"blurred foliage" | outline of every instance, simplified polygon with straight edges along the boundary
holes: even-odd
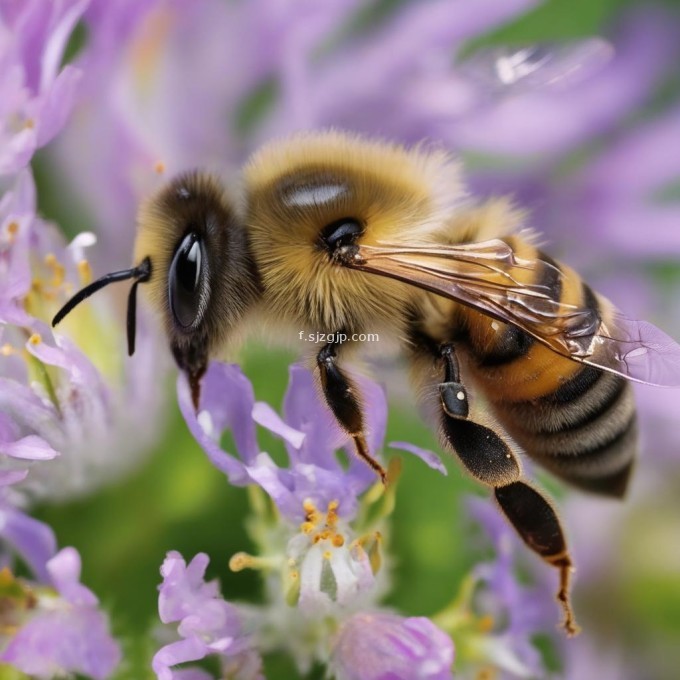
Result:
[[[233,575],[226,566],[232,553],[252,547],[243,525],[248,506],[246,489],[232,488],[191,438],[173,401],[166,430],[155,453],[132,476],[88,498],[57,506],[40,507],[36,515],[55,528],[60,546],[74,545],[83,557],[83,582],[95,591],[111,614],[114,631],[124,645],[126,659],[118,678],[151,679],[150,659],[156,648],[148,633],[158,624],[157,593],[160,566],[167,551],[176,549],[188,560],[201,550],[211,556],[208,578],[219,578],[225,598],[258,602],[260,583],[256,574],[246,571]],[[407,614],[432,615],[455,595],[459,584],[476,556],[470,549],[470,531],[461,502],[465,492],[479,493],[481,489],[462,474],[461,469],[450,460],[448,478],[437,473],[406,453],[391,537],[394,587],[387,601]],[[471,49],[490,44],[527,43],[597,34],[606,21],[626,4],[625,0],[551,0],[518,20],[469,45]],[[680,616],[680,584],[676,574],[669,574],[666,583],[643,574],[629,580],[626,603],[615,600],[615,612],[638,620],[635,630],[650,630],[646,641],[663,649],[664,640],[678,640]],[[249,347],[244,355],[243,368],[253,382],[257,399],[280,406],[285,389],[290,355]],[[403,439],[438,451],[434,434],[424,426],[412,404],[399,403],[391,411],[386,442]],[[50,176],[39,157],[35,166],[42,211],[72,234],[87,227],[76,206],[65,206],[50,191]],[[259,111],[276,97],[276,84],[267,82],[242,107],[239,124],[244,130],[252,124]],[[296,673],[289,658],[273,654],[266,662],[267,678],[294,678]],[[401,2],[383,0],[364,16],[364,25],[380,23]],[[276,456],[283,455],[283,445],[272,437],[261,437],[262,446]],[[602,592],[601,606],[608,611],[615,596]],[[174,395],[174,384],[167,384],[168,391]],[[318,669],[311,677],[322,677]]]

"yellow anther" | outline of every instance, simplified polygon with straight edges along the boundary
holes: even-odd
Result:
[[[92,280],[92,271],[89,263],[86,259],[82,259],[77,263],[77,267],[80,279],[81,284],[85,285],[89,284]]]
[[[345,540],[343,536],[339,534],[335,534],[335,535],[332,540],[333,545],[336,547],[342,547],[344,544]]]
[[[35,333],[31,335],[29,339],[29,343],[33,345],[37,345],[41,343],[42,341],[40,334],[36,333]]]
[[[291,571],[289,574],[289,578],[292,580],[297,580],[299,577],[299,572],[297,571]]]
[[[306,522],[302,523],[300,528],[303,534],[309,534],[314,530],[315,526],[316,525],[312,522],[307,521],[309,522]]]
[[[11,221],[7,226],[7,231],[11,237],[17,234],[19,230],[19,224],[15,221]]]
[[[303,502],[303,509],[304,509],[306,513],[314,513],[316,512],[316,508],[312,500],[310,499],[305,499]]]
[[[236,572],[249,568],[256,568],[257,559],[252,556],[244,552],[239,552],[232,556],[229,562],[229,567],[231,571]]]
[[[338,518],[337,511],[338,505],[337,501],[333,501],[329,503],[326,519],[327,526],[333,526],[337,524]]]
[[[332,552],[330,551],[325,551],[323,554],[323,558],[327,560],[330,560],[332,556]]]
[[[154,171],[158,174],[162,174],[165,172],[166,168],[165,164],[161,161],[157,161],[154,166]]]

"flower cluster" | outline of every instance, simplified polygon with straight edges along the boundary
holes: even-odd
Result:
[[[37,499],[69,499],[87,493],[130,468],[139,452],[147,451],[154,438],[140,423],[154,422],[160,402],[150,379],[157,364],[150,352],[149,334],[141,344],[142,354],[134,365],[123,366],[124,346],[121,332],[112,333],[114,310],[110,296],[73,317],[57,333],[48,325],[57,310],[76,289],[89,281],[92,273],[84,250],[96,240],[92,233],[81,233],[68,246],[58,228],[38,217],[36,190],[30,165],[34,152],[58,134],[74,105],[81,71],[72,65],[62,65],[66,43],[89,2],[69,0],[47,9],[42,2],[4,3],[0,11],[0,47],[2,107],[0,111],[0,172],[5,190],[0,201],[0,496],[3,597],[1,659],[35,678],[79,672],[95,678],[108,678],[120,659],[120,650],[109,634],[107,621],[92,593],[79,583],[80,557],[73,547],[57,553],[55,537],[48,527],[19,510]],[[11,570],[20,557],[29,568],[35,582],[16,578]],[[128,432],[138,431],[137,441],[131,443]]]
[[[65,548],[57,553],[55,536],[48,526],[9,506],[0,509],[3,539],[32,571],[35,581],[16,577],[7,565],[0,572],[0,597],[2,604],[0,635],[0,669],[8,665],[32,677],[45,679],[66,674],[79,673],[101,680],[109,677],[121,659],[120,648],[110,635],[107,618],[98,606],[98,600],[91,591],[79,582],[81,567],[80,556],[74,548]],[[7,562],[8,555],[4,554],[3,561]]]
[[[150,189],[176,171],[199,166],[231,171],[262,141],[300,129],[335,126],[408,143],[434,139],[469,160],[469,181],[475,196],[510,194],[532,213],[529,221],[556,244],[550,251],[577,265],[595,286],[636,317],[665,317],[670,333],[677,332],[677,181],[680,165],[668,144],[680,127],[673,85],[680,21],[669,9],[632,7],[606,30],[607,41],[591,39],[558,49],[559,58],[542,77],[538,67],[548,58],[543,51],[469,50],[470,42],[539,5],[538,0],[475,0],[381,3],[260,0],[232,3],[220,0],[61,0],[0,2],[0,513],[1,563],[0,662],[36,678],[77,674],[110,678],[122,657],[93,594],[79,583],[80,559],[72,547],[59,551],[51,529],[26,513],[32,502],[80,497],[129,471],[155,443],[164,370],[149,321],[140,309],[136,357],[128,361],[115,291],[108,289],[72,313],[55,331],[49,325],[56,310],[97,272],[128,264],[137,206]],[[263,604],[227,603],[214,582],[204,580],[209,557],[203,552],[187,562],[176,550],[163,562],[159,606],[164,644],[151,663],[160,680],[213,677],[203,668],[175,666],[208,658],[223,678],[262,679],[268,654],[284,650],[302,673],[322,665],[339,680],[415,677],[451,678],[455,644],[456,672],[503,672],[514,677],[541,677],[549,673],[533,639],[550,628],[550,595],[517,582],[513,535],[489,506],[471,505],[470,513],[490,534],[497,559],[472,566],[455,599],[432,618],[403,616],[381,604],[391,586],[391,523],[399,465],[391,463],[388,489],[377,484],[319,398],[311,373],[294,365],[282,415],[255,399],[250,383],[237,367],[215,363],[205,376],[200,407],[195,413],[187,384],[180,378],[177,394],[185,422],[214,465],[236,486],[248,487],[252,506],[247,528],[256,550],[232,556],[231,570],[255,569],[263,578]],[[635,501],[641,504],[645,487],[656,490],[646,507],[658,532],[669,531],[668,508],[652,513],[662,498],[678,507],[672,471],[677,407],[665,394],[649,391],[640,402],[643,436],[657,469],[641,469]],[[594,598],[626,572],[618,553],[635,549],[599,506],[597,527],[590,520],[590,504],[566,503],[575,532],[577,562]],[[95,229],[66,242],[57,227],[40,217],[32,166],[36,152],[49,144],[38,165],[49,170],[52,195],[77,207]],[[561,650],[566,677],[604,676],[594,640]],[[370,450],[379,456],[387,420],[383,393],[375,384],[359,381],[368,410]],[[641,676],[659,660],[634,650],[605,650],[618,678]],[[287,460],[259,448],[257,426],[283,441]],[[438,471],[445,470],[436,455],[409,444],[398,444]],[[236,455],[224,451],[224,432],[232,433]],[[657,562],[671,569],[674,557],[667,549]],[[624,608],[621,619],[638,620]]]
[[[178,400],[188,426],[211,460],[235,485],[252,485],[254,515],[248,527],[259,554],[237,553],[230,561],[231,570],[256,569],[264,575],[267,604],[247,611],[251,634],[261,652],[284,648],[295,658],[300,672],[307,672],[315,661],[330,665],[338,678],[378,678],[420,667],[423,678],[450,678],[453,651],[452,640],[425,618],[403,618],[380,608],[377,601],[386,590],[388,577],[383,550],[386,537],[385,521],[393,506],[397,466],[391,465],[389,489],[375,483],[373,472],[351,452],[349,436],[339,428],[329,409],[319,401],[312,374],[301,366],[291,366],[283,420],[267,404],[256,402],[251,385],[237,366],[213,363],[204,378],[198,413],[194,410],[188,384],[183,376],[178,383]],[[197,628],[203,631],[200,656],[216,652],[239,667],[244,644],[238,643],[238,609],[219,600],[220,618],[214,620],[208,609],[189,606],[192,614],[183,613],[178,632],[185,640],[164,648],[156,657],[156,663],[179,662],[198,658],[196,649],[188,643]],[[368,443],[373,456],[381,449],[388,409],[381,388],[366,380],[359,381],[367,407]],[[173,553],[166,558],[161,596],[161,619],[174,620],[163,616],[164,598],[174,591],[175,578],[186,573],[185,582],[205,571],[206,556],[196,556],[187,569],[179,556]],[[279,465],[257,445],[256,423],[284,441],[289,464]],[[239,456],[227,453],[219,446],[225,428],[232,432]],[[234,677],[259,677],[252,653],[242,659],[249,672]],[[443,469],[434,454],[415,449],[430,465]],[[215,597],[214,584],[196,586],[204,596]],[[345,463],[335,452],[343,447],[350,459]],[[229,619],[231,632],[227,636],[222,627]]]

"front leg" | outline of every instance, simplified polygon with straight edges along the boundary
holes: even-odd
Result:
[[[352,381],[341,369],[337,363],[337,351],[341,345],[341,341],[335,341],[327,344],[321,349],[317,356],[317,363],[319,367],[322,388],[326,402],[340,425],[353,438],[357,455],[367,463],[380,477],[384,485],[387,481],[387,474],[384,468],[370,454],[364,434],[364,426],[363,413],[358,391]],[[342,332],[335,335],[342,337]]]

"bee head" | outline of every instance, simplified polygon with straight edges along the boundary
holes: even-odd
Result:
[[[138,264],[131,269],[106,275],[77,293],[54,318],[53,326],[84,299],[109,283],[126,279],[134,279],[128,302],[128,348],[131,355],[134,348],[137,285],[143,282],[154,307],[161,315],[171,351],[180,369],[187,374],[191,386],[194,405],[198,406],[200,379],[206,370],[209,359],[228,338],[229,332],[239,321],[248,307],[258,295],[259,282],[244,228],[218,182],[208,175],[192,172],[177,177],[148,200],[140,209],[134,259]]]

